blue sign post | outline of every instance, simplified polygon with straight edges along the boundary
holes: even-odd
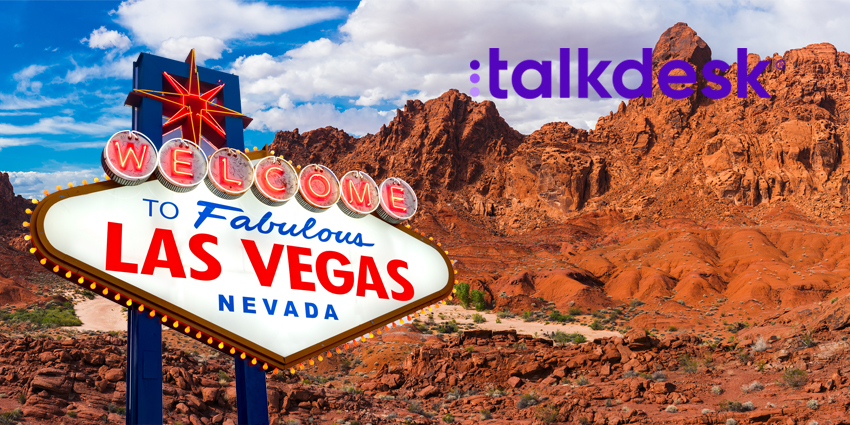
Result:
[[[189,85],[193,84],[192,77],[196,69],[198,80],[194,84],[224,85],[215,97],[218,104],[236,113],[242,112],[238,76],[195,66],[193,50],[184,63],[144,53],[134,62],[133,81],[134,92],[128,97],[127,104],[133,107],[133,129],[147,135],[158,148],[163,144],[163,103],[154,98],[132,95],[141,89],[147,92],[164,92],[163,82],[166,78],[181,77],[187,80]],[[127,384],[126,400],[127,408],[126,424],[130,425],[147,424],[162,425],[162,336],[161,325],[157,319],[150,318],[146,313],[131,309],[128,313]],[[234,356],[237,394],[238,425],[269,425],[265,372],[259,367],[252,367],[246,361]],[[247,117],[225,116],[223,129],[227,134],[218,141],[224,140],[224,146],[240,150],[244,149],[243,131]],[[183,134],[183,138],[194,139]],[[200,134],[193,138],[199,140]]]

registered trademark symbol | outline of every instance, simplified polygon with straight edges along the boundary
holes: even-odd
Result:
[[[786,64],[784,60],[781,59],[777,61],[775,65],[776,69],[780,70],[784,70],[786,66]]]

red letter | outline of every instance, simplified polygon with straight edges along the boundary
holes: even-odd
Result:
[[[209,281],[214,280],[220,276],[221,272],[221,266],[218,260],[206,251],[204,249],[203,244],[208,243],[217,244],[217,237],[207,234],[196,234],[189,240],[189,247],[192,253],[200,260],[206,264],[208,270],[201,272],[190,268],[190,276],[194,279],[204,281]]]
[[[366,289],[375,291],[380,299],[388,299],[388,297],[381,278],[374,261],[373,257],[363,256],[361,258],[358,276],[358,283],[356,296],[364,297]],[[367,272],[371,278],[372,283],[367,283]]]
[[[229,178],[227,171],[228,166],[227,165],[227,158],[222,156],[219,169],[222,181],[221,184],[234,184],[241,187],[243,184],[243,182],[239,180]]]
[[[403,196],[404,192],[404,188],[400,186],[389,186],[390,198],[390,207],[402,213],[406,212],[407,209],[404,205],[404,198]],[[395,201],[402,201],[401,205],[397,205]],[[401,193],[396,193],[397,189],[401,191]]]
[[[285,171],[279,167],[269,167],[264,174],[265,182],[272,190],[277,191],[282,191],[287,190],[285,186],[278,187],[273,184],[272,183],[269,177],[270,172],[275,170],[279,172],[283,175]]]
[[[135,146],[133,143],[128,143],[127,151],[126,154],[122,155],[119,142],[116,140],[114,143],[118,156],[120,163],[122,169],[126,169],[126,164],[129,159],[130,155],[132,155],[134,159],[136,171],[141,171],[142,167],[142,162],[146,156],[147,150],[147,146],[146,144],[141,147],[143,147],[142,152],[140,156],[136,155]]]
[[[371,193],[369,190],[369,184],[365,181],[361,182],[360,188],[361,186],[362,190],[358,193],[353,181],[349,179],[347,180],[348,186],[348,193],[349,195],[347,200],[353,205],[362,205],[365,200],[366,207],[371,207]]]
[[[349,265],[350,261],[342,254],[334,251],[326,251],[318,255],[316,262],[316,272],[320,283],[329,293],[341,295],[348,293],[352,289],[354,282],[353,272],[342,270],[334,270],[334,276],[343,279],[342,285],[338,287],[331,282],[328,276],[328,268],[327,270],[328,261],[332,259],[338,261],[342,266]]]
[[[270,257],[268,265],[264,264],[255,242],[251,240],[242,239],[241,241],[262,287],[263,286],[270,287],[274,279],[284,247],[284,245],[274,244]]]
[[[318,173],[313,173],[308,179],[308,183],[307,187],[313,195],[319,198],[323,198],[327,196],[331,193],[331,184],[329,180],[323,175]],[[314,178],[318,178],[317,177],[321,179],[324,187],[324,193],[320,194],[315,191],[313,183]]]
[[[315,283],[311,282],[306,282],[302,280],[302,272],[312,272],[312,266],[309,264],[301,263],[299,257],[303,255],[311,256],[311,249],[289,245],[287,250],[288,262],[290,277],[290,284],[292,289],[295,289],[309,291],[315,291]]]
[[[165,268],[169,269],[172,277],[181,278],[186,278],[184,267],[177,248],[172,231],[167,229],[161,229],[157,228],[154,232],[151,244],[147,253],[141,272],[141,274],[152,275],[156,268]],[[159,260],[159,253],[163,247],[165,250],[165,260]]]
[[[393,279],[403,288],[403,292],[399,293],[392,291],[392,298],[399,301],[407,301],[412,299],[414,294],[414,289],[411,283],[397,272],[399,268],[407,269],[407,262],[400,260],[391,260],[387,267],[389,276]]]
[[[182,175],[186,176],[193,177],[191,162],[187,161],[182,161],[178,160],[178,154],[188,154],[191,158],[193,155],[193,151],[186,149],[173,149],[173,162],[172,167],[173,175]],[[188,167],[190,171],[182,171],[178,170],[178,166]]]
[[[112,271],[130,273],[138,273],[138,264],[126,263],[121,261],[122,253],[122,232],[123,224],[120,223],[108,222],[106,252],[106,271]]]

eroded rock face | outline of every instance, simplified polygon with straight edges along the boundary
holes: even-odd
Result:
[[[25,212],[28,202],[18,194],[16,197],[7,173],[0,173],[0,212],[0,242],[11,243],[12,241],[25,233],[25,228],[22,227],[22,222],[28,221],[28,216]]]

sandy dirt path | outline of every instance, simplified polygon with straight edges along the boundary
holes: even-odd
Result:
[[[603,330],[597,331],[585,326],[574,324],[546,324],[539,322],[526,322],[521,319],[515,318],[507,318],[501,319],[501,323],[496,323],[497,315],[485,312],[477,312],[486,318],[486,322],[477,325],[480,329],[499,330],[515,329],[520,334],[534,335],[536,331],[539,337],[543,337],[544,332],[554,332],[559,330],[566,333],[579,333],[585,336],[589,340],[622,335],[618,332]],[[437,313],[443,313],[448,321],[453,319],[460,323],[473,323],[471,317],[477,311],[463,309],[462,306],[450,305],[446,305],[434,310],[434,316],[435,322],[439,323],[443,321],[437,315]],[[465,316],[470,316],[469,320]]]
[[[126,314],[122,313],[122,307],[111,301],[100,297],[95,297],[94,299],[85,301],[78,303],[74,306],[76,314],[82,322],[83,326],[67,327],[65,329],[81,331],[127,331],[127,323]]]

